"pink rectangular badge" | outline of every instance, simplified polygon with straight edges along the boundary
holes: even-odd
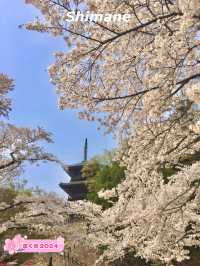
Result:
[[[16,235],[13,240],[7,239],[5,240],[4,251],[6,251],[11,255],[15,254],[16,253],[60,253],[64,251],[64,238],[60,237],[59,236],[56,240],[52,240],[38,239],[40,240],[34,239],[27,239],[20,236],[22,235]]]

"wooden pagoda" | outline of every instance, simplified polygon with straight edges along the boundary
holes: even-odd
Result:
[[[84,158],[83,162],[80,163],[67,166],[64,167],[65,172],[71,177],[71,179],[69,183],[60,183],[59,186],[68,194],[69,198],[70,202],[71,201],[83,200],[86,199],[87,191],[86,183],[86,179],[82,177],[82,176],[81,172],[84,164],[87,159],[88,143],[86,138],[85,142],[84,153]]]

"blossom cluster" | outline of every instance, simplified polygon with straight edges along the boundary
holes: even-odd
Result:
[[[46,235],[50,234],[56,236],[61,233],[65,231],[66,228],[64,227],[67,223],[67,209],[64,201],[58,197],[54,194],[46,194],[44,193],[41,195],[30,196],[26,195],[20,195],[15,199],[13,203],[8,204],[2,203],[0,205],[0,212],[3,216],[8,209],[14,210],[17,206],[21,206],[22,211],[17,213],[13,212],[13,217],[9,221],[5,221],[1,224],[1,228],[0,233],[6,232],[7,230],[16,229],[20,230],[22,228],[26,228],[27,231],[31,232],[35,232]]]
[[[11,103],[10,99],[5,96],[13,89],[13,80],[11,79],[6,75],[2,73],[0,73],[0,115],[6,116],[11,109]]]

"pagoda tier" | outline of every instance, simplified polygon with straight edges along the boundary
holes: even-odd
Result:
[[[69,195],[69,200],[72,201],[78,200],[82,200],[86,199],[87,194],[86,181],[74,181],[76,182],[64,183],[60,183],[60,187]]]
[[[60,183],[59,186],[69,195],[69,199],[70,201],[81,200],[86,199],[87,191],[86,183],[87,181],[82,176],[81,171],[83,167],[83,163],[78,164],[72,165],[65,167],[65,169],[66,173],[71,177],[71,181],[68,183]]]
[[[71,181],[70,182],[82,181],[86,179],[84,177],[83,179],[81,172],[83,167],[83,163],[79,163],[79,164],[70,165],[65,168],[66,171],[69,176],[71,177]]]

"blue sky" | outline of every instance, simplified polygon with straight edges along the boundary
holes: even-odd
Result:
[[[23,0],[17,0],[10,2],[6,0],[0,0],[0,6],[1,13],[0,20],[0,72],[6,73],[15,80],[15,89],[11,94],[13,102],[13,109],[10,115],[10,122],[20,126],[28,126],[35,127],[40,126],[53,133],[55,143],[48,146],[48,150],[52,152],[67,163],[76,163],[82,161],[83,157],[83,147],[85,137],[88,137],[89,145],[89,157],[100,154],[107,149],[114,147],[115,143],[111,136],[104,136],[103,132],[96,131],[97,124],[79,120],[75,111],[68,110],[60,111],[57,106],[57,99],[53,87],[49,82],[49,78],[46,69],[54,60],[53,55],[53,51],[66,50],[65,44],[61,39],[50,36],[46,34],[42,34],[21,29],[18,26],[33,19],[38,14],[36,9],[29,5],[25,5]],[[61,195],[65,195],[58,186],[59,182],[68,180],[68,178],[61,168],[53,164],[48,163],[40,166],[41,167],[28,166],[23,177],[27,179],[29,186],[39,186],[48,191],[55,191]]]

